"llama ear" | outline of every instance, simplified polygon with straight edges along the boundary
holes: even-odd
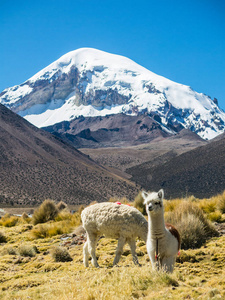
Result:
[[[158,197],[162,199],[164,198],[164,190],[162,189],[160,189],[158,193]]]
[[[142,191],[142,196],[144,200],[144,205],[148,196],[148,193],[144,191]]]

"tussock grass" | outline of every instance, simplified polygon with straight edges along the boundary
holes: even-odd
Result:
[[[199,201],[199,205],[198,205],[204,212],[208,214],[214,212],[215,212],[215,211],[217,207],[218,199],[217,201],[216,197],[214,197],[210,199],[204,199]]]
[[[222,213],[219,211],[217,210],[208,214],[208,219],[213,222],[218,222],[219,224],[222,220]]]
[[[22,245],[18,248],[18,252],[20,256],[27,257],[32,257],[36,256],[37,252],[37,247],[32,245]]]
[[[211,213],[215,213],[215,211],[219,217],[219,214],[217,213],[220,212],[222,217],[222,214],[225,214],[225,191],[221,194],[219,194],[209,199],[203,199],[198,201],[198,206],[209,216],[212,214],[209,218],[210,219],[214,219],[216,215]],[[220,222],[220,216],[219,218],[218,216],[218,222]],[[215,221],[217,221],[216,219]]]
[[[165,221],[172,224],[176,226],[179,231],[181,235],[182,242],[181,243],[181,248],[186,249],[191,248],[195,248],[199,247],[204,244],[206,240],[214,236],[218,236],[218,232],[210,221],[206,217],[203,212],[196,203],[188,201],[178,201],[177,205],[173,207],[173,211],[167,211],[165,215]]]
[[[31,237],[34,239],[44,238],[51,237],[58,235],[72,232],[74,228],[80,225],[81,223],[81,218],[79,213],[72,214],[66,210],[64,210],[58,214],[54,222],[52,221],[47,223],[41,224],[37,224],[31,231]]]
[[[10,214],[5,214],[0,220],[0,226],[8,227],[12,227],[16,225],[19,222],[20,218],[15,216],[11,216]]]
[[[66,203],[62,201],[60,201],[56,206],[59,212],[60,211],[61,211],[67,208],[68,207]]]
[[[217,195],[217,207],[221,212],[222,213],[224,214],[225,212],[225,190],[221,195]]]
[[[136,197],[135,196],[134,203],[134,207],[138,209],[143,215],[147,215],[147,214],[144,203],[143,204],[144,200],[142,196],[142,194],[140,191]]]
[[[55,262],[66,262],[71,261],[73,260],[68,251],[65,247],[55,246],[51,251],[51,255]]]
[[[72,229],[72,225],[66,221],[62,221],[60,222],[43,224],[39,224],[34,227],[31,231],[31,237],[36,238],[43,238],[55,236],[61,234],[67,233],[71,231]]]
[[[2,232],[0,232],[0,243],[6,243],[7,241],[7,239],[4,233]]]
[[[54,201],[47,199],[49,200],[45,200],[34,212],[32,219],[33,224],[35,225],[41,223],[45,223],[51,220],[54,220],[58,213],[59,212],[57,207]]]
[[[164,211],[167,212],[172,212],[182,203],[183,203],[184,200],[182,199],[172,199],[174,200],[166,201],[164,199]]]
[[[18,255],[18,250],[14,247],[8,247],[6,250],[9,255]]]

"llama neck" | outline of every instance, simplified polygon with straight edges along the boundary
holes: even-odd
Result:
[[[144,225],[140,227],[140,232],[139,234],[141,239],[145,241],[145,242],[147,241],[148,229],[148,223],[146,220],[146,223],[142,224]]]
[[[152,239],[153,238],[159,238],[164,236],[165,234],[165,229],[164,212],[162,209],[161,211],[155,214],[149,212],[148,215],[148,228],[149,228],[148,232]]]

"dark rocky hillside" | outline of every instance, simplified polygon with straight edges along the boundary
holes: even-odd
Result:
[[[163,164],[154,165],[150,163],[144,163],[133,167],[126,171],[132,175],[132,179],[143,186],[147,190],[156,190],[164,187],[166,198],[181,197],[179,196],[193,195],[200,198],[209,197],[225,191],[225,138],[221,138],[220,140],[209,143],[206,145],[184,153],[170,160]]]
[[[159,123],[152,118],[146,115],[133,116],[122,114],[118,114],[116,115],[110,115],[103,117],[84,117],[82,116],[71,121],[66,121],[44,128],[45,130],[54,134],[77,148],[90,148],[113,147],[125,147],[147,143],[159,137],[165,138],[172,135],[159,124]]]
[[[0,206],[4,203],[34,205],[41,202],[46,198],[50,198],[58,201],[62,200],[68,203],[74,204],[87,203],[95,200],[100,201],[106,201],[112,196],[126,196],[132,199],[136,194],[137,190],[134,184],[120,176],[113,173],[105,167],[102,167],[74,148],[53,135],[43,130],[37,128],[2,105],[0,105]]]

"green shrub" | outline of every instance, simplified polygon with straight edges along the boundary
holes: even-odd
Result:
[[[7,240],[5,236],[1,231],[0,233],[0,243],[5,243]]]
[[[30,245],[21,245],[18,249],[18,250],[20,256],[28,257],[32,257],[36,256],[37,250],[38,249],[34,246]]]
[[[45,223],[51,220],[54,220],[58,213],[59,212],[54,201],[47,199],[49,200],[45,200],[40,206],[40,207],[35,210],[33,215],[32,220],[33,224],[35,225],[39,223]]]
[[[55,262],[66,262],[71,261],[73,260],[69,253],[67,249],[59,246],[57,246],[53,248],[51,252],[52,258],[53,258]]]

